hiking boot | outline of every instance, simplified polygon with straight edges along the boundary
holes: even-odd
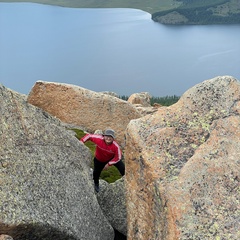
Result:
[[[99,192],[99,184],[95,184],[95,191],[98,192]]]

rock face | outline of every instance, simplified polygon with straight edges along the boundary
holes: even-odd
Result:
[[[130,96],[128,100],[129,103],[133,104],[140,114],[143,116],[150,114],[151,114],[157,111],[157,108],[160,106],[153,106],[152,108],[150,101],[151,95],[147,92],[143,92],[139,93],[135,93]]]
[[[119,98],[118,94],[114,92],[105,91],[101,92],[99,92],[105,94]]]
[[[120,145],[124,145],[124,132],[131,119],[135,119],[143,116],[131,104],[118,98],[108,95],[110,94],[97,93],[74,85],[37,81],[28,96],[28,102],[38,107],[43,109],[52,115],[60,119],[61,121],[79,126],[88,131],[93,132],[97,129],[105,130],[107,128],[111,128],[115,130],[117,137],[116,139]]]
[[[127,143],[125,152],[128,223],[128,239],[157,239],[161,240],[214,239],[228,239],[235,240],[240,239],[240,206],[239,202],[240,180],[240,151],[240,82],[229,76],[222,76],[203,82],[188,90],[177,103],[169,107],[161,108],[154,114],[130,122],[127,129]]]
[[[139,104],[143,107],[149,107],[151,106],[150,101],[151,95],[147,92],[142,92],[140,93],[135,93],[130,96],[128,100],[129,103],[134,104]]]
[[[97,198],[100,206],[104,214],[110,223],[113,228],[117,230],[124,235],[127,236],[127,216],[126,207],[125,184],[124,177],[111,184],[105,184],[104,189],[102,186],[102,180],[100,184],[101,189],[97,195]]]
[[[11,236],[7,235],[0,235],[0,240],[13,240],[13,238]]]
[[[31,105],[26,102],[26,97],[10,90],[0,85],[0,134],[1,140],[0,151],[0,233],[12,236],[14,240],[24,240],[28,239],[45,240],[49,239],[54,240],[69,240],[96,239],[94,240],[107,239],[112,240],[114,237],[114,231],[104,216],[97,201],[89,174],[89,166],[91,159],[91,155],[88,149],[61,125],[61,122],[44,111]]]
[[[150,114],[151,114],[155,113],[158,109],[158,107],[141,107],[143,106],[139,104],[135,104],[135,106],[139,113],[143,116]]]

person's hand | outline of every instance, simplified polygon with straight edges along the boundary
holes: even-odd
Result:
[[[106,170],[110,167],[108,166],[110,165],[106,164],[103,170]]]

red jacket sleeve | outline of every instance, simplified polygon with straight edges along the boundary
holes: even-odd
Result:
[[[85,136],[80,139],[80,141],[84,143],[89,140],[97,144],[98,141],[103,138],[101,135],[90,134],[86,134]]]
[[[122,156],[121,155],[121,151],[119,146],[114,140],[113,145],[115,149],[115,154],[114,158],[109,161],[108,164],[109,166],[113,165],[118,162],[120,161]]]

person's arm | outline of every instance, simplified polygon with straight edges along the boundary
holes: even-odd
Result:
[[[109,163],[105,165],[111,166],[115,164],[121,160],[121,152],[120,148],[118,144],[114,142],[113,145],[114,143],[115,150],[115,154],[113,158],[108,162]]]
[[[98,135],[94,134],[87,134],[79,140],[84,143],[87,141],[90,141],[98,145],[98,144],[102,139],[103,137],[102,136],[97,134]]]
[[[91,135],[93,134],[87,134],[81,138],[80,141],[84,143],[89,140],[91,140]]]

